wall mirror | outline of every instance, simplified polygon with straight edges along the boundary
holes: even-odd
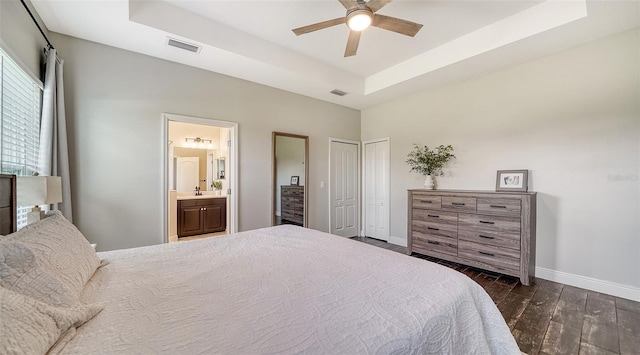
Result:
[[[307,227],[308,215],[308,192],[307,188],[308,174],[309,140],[308,136],[279,132],[272,132],[272,198],[273,202],[272,209],[272,225],[291,224]]]

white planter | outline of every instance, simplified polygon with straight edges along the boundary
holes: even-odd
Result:
[[[428,189],[433,190],[435,187],[434,181],[432,176],[431,175],[427,175],[425,180],[424,187],[426,189]]]

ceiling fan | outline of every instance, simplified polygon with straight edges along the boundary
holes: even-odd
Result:
[[[423,25],[397,18],[375,13],[393,0],[371,0],[367,2],[363,0],[338,0],[347,10],[346,16],[309,25],[298,28],[292,30],[297,36],[322,29],[345,23],[349,26],[350,31],[344,56],[347,57],[356,55],[362,31],[371,26],[380,28],[412,37],[414,37]]]

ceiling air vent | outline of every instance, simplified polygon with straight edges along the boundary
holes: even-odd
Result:
[[[346,92],[336,89],[335,89],[331,91],[330,92],[330,93],[338,96],[343,96],[347,94]]]
[[[168,37],[167,40],[167,45],[172,46],[178,48],[196,53],[200,51],[202,47],[197,45],[191,44],[183,41]]]

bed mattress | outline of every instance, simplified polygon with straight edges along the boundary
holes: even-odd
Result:
[[[87,285],[83,296],[84,300],[105,304],[104,310],[79,329],[75,336],[61,351],[70,354],[101,354],[124,353],[157,354],[246,354],[269,353],[382,354],[400,353],[447,354],[520,354],[518,348],[505,322],[491,299],[481,287],[463,274],[437,264],[317,231],[294,226],[279,226],[208,239],[99,253],[109,264],[99,269]]]

